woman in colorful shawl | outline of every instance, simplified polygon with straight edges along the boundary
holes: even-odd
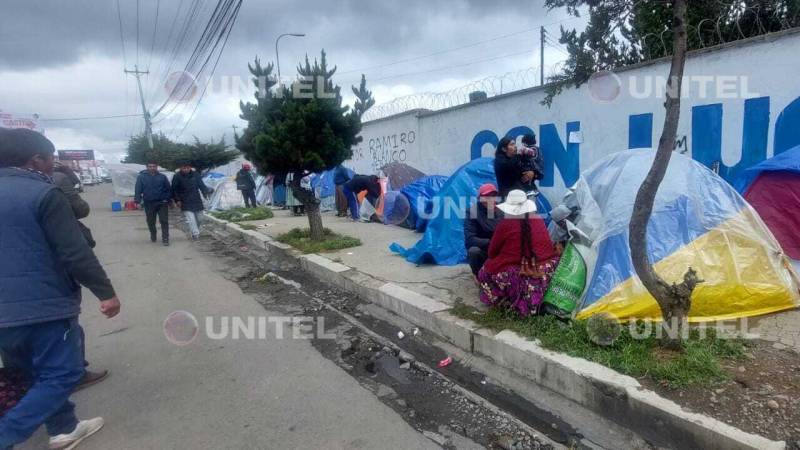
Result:
[[[551,277],[558,264],[559,255],[550,238],[545,223],[536,213],[536,205],[522,190],[512,190],[508,195],[505,202],[497,206],[503,212],[505,218],[498,224],[489,246],[489,258],[478,275],[480,286],[480,298],[483,303],[493,306],[508,306],[522,315],[537,314]]]

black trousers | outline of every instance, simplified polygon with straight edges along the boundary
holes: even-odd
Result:
[[[476,277],[488,258],[488,252],[478,247],[470,247],[468,250],[468,261],[472,272]]]
[[[162,240],[167,241],[169,237],[168,210],[169,210],[168,203],[164,202],[158,202],[160,203],[145,204],[146,219],[149,231],[150,231],[151,239],[155,239],[157,235],[156,222],[156,218],[157,216],[161,225],[162,235]]]
[[[242,190],[242,195],[244,199],[245,205],[248,208],[254,208],[258,206],[257,204],[256,195],[254,190]]]

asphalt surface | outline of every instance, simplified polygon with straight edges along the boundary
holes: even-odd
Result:
[[[210,339],[206,334],[205,317],[214,318],[218,332],[222,317],[265,317],[286,315],[269,311],[218,272],[220,261],[211,254],[203,252],[174,227],[171,247],[150,243],[143,212],[111,212],[112,191],[110,185],[88,187],[84,196],[92,206],[92,213],[85,223],[91,228],[98,243],[96,251],[112,279],[122,303],[122,313],[111,321],[100,316],[94,296],[85,291],[81,321],[86,331],[87,357],[93,369],[108,369],[112,373],[107,380],[72,395],[80,418],[102,416],[107,421],[103,430],[80,445],[80,449],[169,449],[204,448],[213,449],[316,448],[412,449],[439,448],[435,443],[421,434],[341,368],[314,349],[310,340],[290,339],[291,333],[284,333],[284,339],[277,339],[274,325],[269,325],[263,339]],[[166,339],[163,328],[165,317],[176,310],[190,311],[200,322],[200,335],[190,345],[177,346]],[[42,430],[19,449],[46,448],[46,437]]]

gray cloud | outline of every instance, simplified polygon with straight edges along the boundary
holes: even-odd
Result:
[[[500,0],[415,0],[399,1],[343,0],[272,1],[246,0],[216,75],[248,77],[247,64],[257,55],[266,61],[274,61],[274,39],[282,32],[306,32],[305,38],[288,38],[281,41],[282,73],[289,76],[307,52],[312,59],[324,47],[341,74],[334,79],[347,91],[365,69],[369,85],[382,95],[378,102],[390,100],[393,92],[414,92],[452,88],[478,78],[538,65],[538,26],[566,19],[564,11],[547,12],[540,1]],[[131,67],[136,61],[136,1],[121,0],[126,53],[123,61],[115,0],[31,0],[4,2],[0,16],[0,109],[25,113],[37,112],[46,117],[72,117],[139,113],[135,82],[121,73],[125,62]],[[163,96],[163,74],[182,68],[215,4],[215,0],[140,0],[139,43],[139,67],[150,67],[151,75],[143,80],[151,108],[156,107]],[[209,92],[182,138],[217,136],[230,130],[230,125],[238,121],[234,106],[240,99]],[[142,126],[137,118],[101,121],[60,122],[52,125],[105,141],[117,147]],[[184,47],[174,60],[170,58],[188,7],[196,2],[200,6],[198,18],[189,29]],[[181,127],[195,105],[186,105],[162,124],[167,132]],[[417,57],[521,31],[526,32],[426,58]],[[155,47],[152,40],[156,4],[160,5]],[[553,50],[548,50],[547,58],[564,57]],[[410,58],[415,60],[399,64],[386,64]],[[557,25],[547,27],[554,35],[559,30]],[[521,53],[515,57],[496,58],[510,53]],[[181,1],[181,14],[174,20]]]

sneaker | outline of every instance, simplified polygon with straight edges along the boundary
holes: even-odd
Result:
[[[84,388],[91,386],[100,382],[104,380],[109,374],[108,370],[95,371],[91,371],[87,370],[83,378],[78,385],[74,390],[74,393]]]
[[[155,243],[157,240],[157,236],[155,235],[151,235],[150,238],[151,242]]]
[[[164,246],[168,246],[170,245],[169,240],[166,240],[166,239],[162,241],[163,245]]]
[[[100,417],[91,419],[83,420],[78,423],[74,431],[68,434],[61,434],[50,438],[49,443],[49,448],[52,450],[69,450],[73,449],[81,442],[88,437],[94,434],[102,428],[104,424],[104,420]]]
[[[199,235],[192,235],[192,241],[199,241],[200,237]]]

